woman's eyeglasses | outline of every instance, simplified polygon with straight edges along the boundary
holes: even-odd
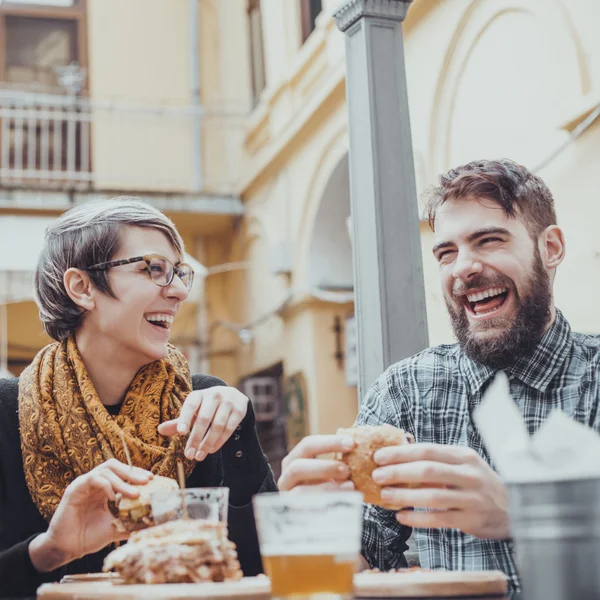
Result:
[[[165,287],[171,284],[176,274],[180,279],[188,291],[191,289],[194,278],[194,272],[192,267],[186,263],[179,263],[175,265],[168,259],[159,255],[146,255],[132,258],[105,262],[94,265],[84,270],[91,271],[106,270],[113,267],[145,261],[147,265],[147,270],[150,277],[154,283],[161,287]]]

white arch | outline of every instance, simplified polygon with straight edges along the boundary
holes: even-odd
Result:
[[[450,159],[451,128],[456,108],[456,99],[466,68],[480,41],[489,29],[499,18],[508,14],[518,14],[529,15],[543,23],[543,28],[553,40],[553,52],[562,57],[568,57],[568,61],[556,61],[556,65],[563,65],[562,73],[576,72],[577,85],[564,91],[572,97],[572,105],[589,90],[591,80],[589,66],[575,27],[563,3],[559,0],[546,0],[542,2],[535,0],[473,0],[462,16],[450,43],[443,62],[435,92],[432,108],[431,127],[429,135],[429,173],[443,172],[451,166]],[[556,129],[560,125],[567,115],[556,114]],[[555,74],[556,78],[561,78],[560,71]]]
[[[316,164],[317,168],[307,187],[306,196],[303,204],[304,210],[297,237],[297,245],[294,260],[295,264],[294,277],[298,287],[305,287],[308,283],[308,260],[313,231],[318,212],[324,197],[325,191],[335,170],[348,155],[348,137],[347,126],[345,121],[323,150]]]

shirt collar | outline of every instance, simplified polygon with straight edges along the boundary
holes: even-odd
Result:
[[[572,337],[570,325],[557,308],[555,321],[532,352],[520,357],[515,364],[505,369],[508,376],[519,380],[523,383],[538,390],[543,393],[563,364],[572,346]],[[471,359],[461,352],[460,363],[460,368],[467,380],[473,393],[478,392],[482,387],[497,371],[488,366]]]

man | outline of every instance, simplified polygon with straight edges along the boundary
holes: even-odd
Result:
[[[374,456],[379,468],[372,474],[376,482],[385,486],[384,496],[399,512],[372,506],[365,507],[362,554],[368,563],[383,570],[405,566],[403,554],[412,527],[422,567],[458,570],[500,569],[506,573],[514,590],[519,587],[510,535],[506,487],[493,469],[471,415],[497,370],[505,370],[510,380],[510,388],[531,433],[537,430],[552,408],[559,407],[575,419],[600,430],[598,408],[599,338],[572,333],[567,321],[554,305],[552,288],[556,270],[565,256],[564,233],[557,227],[553,198],[543,181],[525,168],[507,160],[473,162],[448,172],[426,202],[429,220],[435,235],[434,255],[438,263],[443,293],[458,344],[433,347],[391,366],[370,388],[360,408],[357,424],[391,424],[413,433],[418,444],[380,449]],[[321,454],[341,451],[344,444],[352,443],[335,436],[314,436],[305,439],[285,458],[279,489],[290,489],[304,485],[348,485],[348,469],[333,460],[312,460]],[[418,490],[397,487],[406,483],[420,483]]]

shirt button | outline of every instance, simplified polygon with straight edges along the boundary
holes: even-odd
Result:
[[[240,434],[236,433],[233,437],[234,441],[238,441],[240,438]]]
[[[238,450],[235,454],[236,458],[238,458],[238,459],[242,457],[243,456],[243,452],[240,450]]]
[[[237,432],[241,431],[242,427],[240,424],[236,429],[236,431],[239,431]]]

